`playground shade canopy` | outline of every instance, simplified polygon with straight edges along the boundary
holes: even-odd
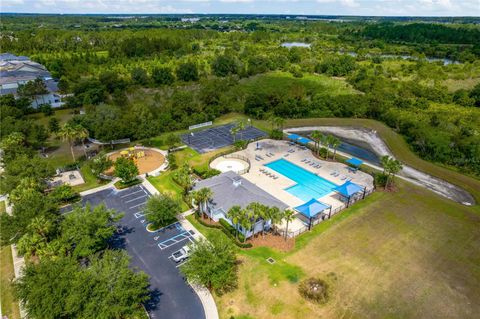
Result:
[[[296,134],[289,134],[288,137],[288,139],[295,141],[299,139],[300,138],[302,137]]]
[[[325,210],[326,209],[332,207],[312,198],[311,200],[301,205],[294,208],[295,210],[299,212],[303,215],[309,218],[313,218],[314,217]]]
[[[335,188],[334,190],[344,196],[349,198],[353,195],[357,193],[362,192],[364,191],[364,187],[354,183],[350,181],[348,181],[343,184]]]
[[[304,137],[300,137],[297,141],[298,143],[306,145],[307,144],[311,142],[313,142],[309,139]]]
[[[353,157],[346,161],[347,163],[352,165],[356,167],[359,167],[362,163],[363,165],[363,161],[357,158]]]

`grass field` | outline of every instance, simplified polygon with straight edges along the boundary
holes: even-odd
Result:
[[[440,197],[428,191],[404,182],[399,182],[399,191],[395,193],[376,193],[326,222],[316,226],[312,232],[304,234],[297,239],[295,251],[287,253],[281,253],[265,248],[257,248],[240,252],[239,288],[235,291],[215,298],[222,318],[245,316],[255,318],[475,318],[480,311],[478,300],[480,293],[480,206],[466,207]],[[309,276],[315,276],[325,279],[331,286],[331,300],[324,306],[318,306],[303,300],[297,292],[298,281]],[[270,256],[277,260],[277,264],[271,265],[264,260]],[[192,220],[201,232],[207,229]],[[208,229],[207,237],[217,230]]]
[[[2,316],[5,316],[10,319],[20,319],[20,314],[18,304],[14,299],[12,290],[11,283],[14,277],[14,271],[13,266],[11,246],[9,245],[0,248],[0,288],[1,310]],[[0,200],[0,214],[5,213],[5,202]]]
[[[336,95],[357,93],[348,83],[340,79],[336,79],[320,74],[306,74],[301,78],[296,78],[289,73],[285,72],[275,71],[245,79],[241,81],[240,85],[235,87],[235,90],[246,93],[256,93],[285,92],[302,88],[308,92],[328,92],[329,95]]]

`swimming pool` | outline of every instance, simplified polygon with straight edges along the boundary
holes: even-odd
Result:
[[[314,174],[291,162],[284,159],[280,159],[278,160],[264,165],[265,166],[281,174],[297,183],[298,184],[285,189],[289,193],[302,200],[307,201],[311,200],[312,198],[317,199],[326,195],[333,191],[333,189],[339,185],[337,185],[321,177]]]

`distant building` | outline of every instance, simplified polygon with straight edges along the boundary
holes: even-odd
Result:
[[[184,22],[196,23],[196,22],[200,21],[200,18],[181,18],[181,21]]]
[[[18,97],[17,91],[20,86],[38,78],[42,79],[49,93],[36,96],[32,101],[32,107],[35,108],[42,104],[49,104],[53,107],[59,107],[63,104],[59,95],[57,94],[58,90],[58,82],[53,79],[50,73],[44,66],[36,62],[32,61],[27,56],[17,56],[10,53],[2,53],[0,56],[0,95],[12,94],[16,97]]]

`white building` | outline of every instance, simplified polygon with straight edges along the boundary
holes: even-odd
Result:
[[[18,56],[8,53],[0,54],[0,95],[12,94],[16,97],[18,97],[17,91],[19,86],[36,79],[39,78],[43,80],[49,93],[36,96],[32,101],[32,107],[35,108],[42,104],[49,104],[53,107],[59,107],[63,104],[60,97],[57,93],[58,89],[58,84],[52,77],[50,73],[44,66],[36,62],[32,61],[27,57],[23,56]]]

